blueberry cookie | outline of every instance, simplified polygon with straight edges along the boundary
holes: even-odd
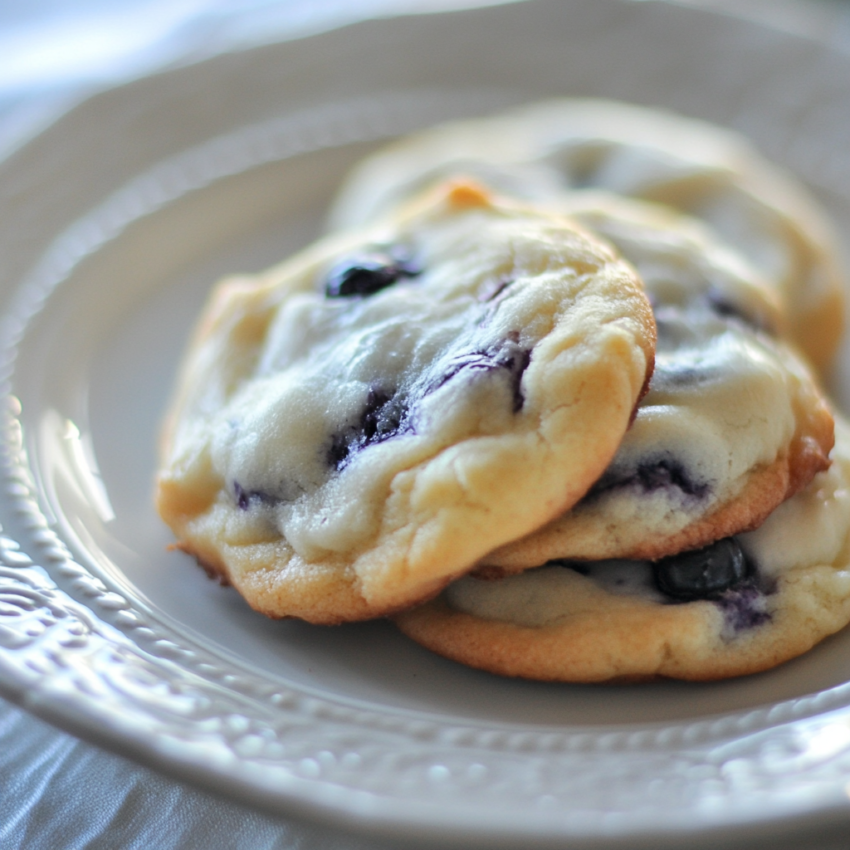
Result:
[[[406,196],[414,188],[451,173],[469,173],[507,193],[540,202],[569,189],[596,187],[624,195],[663,203],[704,220],[749,259],[777,289],[782,298],[792,337],[819,369],[827,368],[837,348],[843,325],[843,283],[837,243],[824,214],[802,186],[762,158],[739,135],[712,125],[657,110],[603,100],[563,99],[522,107],[496,117],[451,123],[394,143],[366,159],[351,175],[337,199],[330,223],[336,227],[362,222]]]
[[[396,623],[414,640],[447,657],[494,673],[544,680],[578,682],[625,681],[664,677],[695,680],[708,680],[763,671],[803,653],[850,622],[850,431],[839,421],[833,466],[817,475],[807,487],[778,507],[758,530],[716,541],[706,547],[656,561],[555,562],[493,582],[468,576],[449,586],[437,599],[397,616]]]
[[[332,623],[381,615],[431,597],[494,547],[532,531],[576,502],[609,464],[651,374],[655,335],[653,313],[634,270],[606,245],[563,217],[500,201],[473,184],[455,183],[432,190],[366,231],[334,235],[262,275],[225,281],[215,290],[192,340],[164,435],[156,505],[186,551],[239,590],[252,606],[269,615]]]
[[[786,343],[775,337],[783,319],[775,304],[776,294],[747,263],[697,221],[663,207],[593,192],[566,194],[558,205],[607,238],[638,268],[656,315],[658,335],[655,369],[649,389],[612,463],[587,494],[572,510],[521,540],[512,542],[485,557],[478,572],[494,576],[525,569],[555,558],[607,558],[656,559],[757,527],[777,505],[805,486],[816,473],[828,467],[834,426],[829,408],[807,368]]]

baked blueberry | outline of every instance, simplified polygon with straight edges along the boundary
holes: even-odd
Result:
[[[390,251],[375,250],[344,259],[333,266],[326,276],[325,293],[328,298],[368,296],[388,287],[402,279],[414,277],[422,272],[412,261],[401,256],[396,256]]]
[[[591,500],[615,489],[632,489],[637,493],[649,494],[662,489],[674,489],[687,496],[702,499],[709,493],[710,486],[691,475],[683,463],[672,455],[642,460],[635,468],[614,467],[609,469],[594,486],[585,498]]]
[[[712,598],[742,583],[753,572],[740,545],[734,537],[723,539],[701,549],[671,556],[653,563],[655,583],[662,592],[678,600],[686,601]]]
[[[253,505],[259,504],[268,505],[272,505],[279,501],[278,498],[262,490],[246,490],[238,481],[234,481],[233,488],[235,501],[237,505],[241,510],[246,511]]]
[[[490,373],[501,370],[509,376],[512,395],[512,412],[517,413],[522,409],[524,400],[521,388],[522,377],[530,362],[531,352],[520,345],[516,340],[519,335],[515,333],[506,340],[485,350],[464,352],[452,358],[447,367],[440,376],[425,392],[433,392],[461,373]]]
[[[353,454],[371,445],[383,442],[401,433],[409,433],[412,429],[409,422],[407,406],[400,394],[389,392],[379,387],[371,387],[369,391],[358,421],[355,425],[332,436],[328,457],[329,463],[337,470],[343,469],[349,462]]]

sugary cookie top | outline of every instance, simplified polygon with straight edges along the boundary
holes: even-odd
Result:
[[[200,553],[239,586],[224,550],[245,551],[279,541],[274,559],[239,557],[240,569],[262,571],[265,589],[253,603],[269,614],[331,620],[279,586],[297,571],[302,582],[311,564],[331,565],[359,601],[358,616],[373,616],[422,598],[465,571],[492,546],[528,532],[577,501],[611,460],[651,371],[655,333],[651,310],[634,271],[608,248],[564,218],[497,201],[475,186],[459,184],[437,190],[365,233],[345,234],[328,240],[263,275],[224,282],[213,295],[188,354],[166,437],[158,488],[158,507],[190,552]],[[226,517],[220,544],[205,520],[214,513]]]
[[[559,206],[609,239],[640,272],[657,318],[658,340],[655,371],[648,391],[613,461],[582,502],[545,527],[484,557],[483,564],[501,571],[517,571],[554,558],[658,558],[752,528],[826,466],[833,439],[833,421],[825,401],[808,371],[790,347],[769,334],[782,323],[773,292],[751,266],[695,220],[649,204],[588,192],[565,194]]]
[[[569,216],[612,243],[618,251],[638,268],[655,308],[676,308],[689,318],[703,319],[707,314],[737,320],[755,330],[763,331],[773,336],[787,336],[787,316],[783,313],[781,299],[775,288],[755,266],[702,221],[662,204],[632,199],[601,190],[590,189],[566,192],[551,196],[545,207]]]
[[[828,366],[835,352],[843,326],[843,275],[840,251],[828,220],[806,189],[791,176],[768,162],[740,135],[699,120],[630,104],[594,99],[561,99],[524,106],[493,117],[452,122],[392,143],[357,165],[340,191],[329,221],[334,228],[364,221],[433,181],[451,174],[466,173],[517,197],[543,202],[567,190],[597,187],[622,195],[663,203],[705,221],[741,253],[763,274],[780,295],[792,336],[819,369]]]

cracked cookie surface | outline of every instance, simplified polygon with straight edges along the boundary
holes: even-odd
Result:
[[[179,546],[240,591],[252,606],[268,615],[331,623],[383,615],[432,596],[495,545],[520,537],[570,507],[600,475],[615,452],[648,380],[654,356],[655,327],[651,309],[633,269],[608,246],[563,217],[499,200],[473,184],[456,183],[438,188],[368,230],[334,235],[265,274],[228,280],[217,286],[194,334],[166,425],[157,488],[157,508],[176,533]]]

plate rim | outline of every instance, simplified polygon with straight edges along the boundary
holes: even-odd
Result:
[[[65,614],[85,622],[92,612],[70,596],[67,603],[42,583],[39,566],[49,571],[66,570],[68,580],[80,580],[92,605],[107,604],[105,610],[124,611],[109,589],[91,582],[64,542],[53,532],[37,502],[39,493],[33,490],[20,433],[20,413],[5,390],[2,411],[2,462],[7,493],[3,498],[12,501],[13,512],[26,530],[27,541],[23,546],[12,536],[0,536],[0,577],[26,576],[27,590],[48,606],[67,605]],[[432,811],[421,813],[418,818],[376,806],[375,798],[340,799],[338,795],[325,800],[321,794],[298,789],[313,788],[307,776],[295,779],[288,793],[265,789],[266,798],[257,800],[258,787],[243,777],[242,799],[280,813],[282,806],[294,814],[307,815],[340,825],[393,836],[413,825],[430,839],[488,839],[503,843],[528,838],[542,844],[602,836],[598,827],[571,830],[562,820],[547,820],[548,826],[530,834],[527,823],[524,828],[506,835],[504,824],[490,824],[486,830],[463,819],[434,821]],[[160,749],[144,746],[143,735],[121,725],[97,727],[98,721],[67,700],[68,694],[41,685],[31,690],[32,679],[9,666],[11,650],[0,641],[0,693],[44,719],[96,743],[108,747],[164,771],[221,792],[234,774],[211,772],[208,767],[179,754],[178,748]],[[50,289],[39,293],[39,273],[39,269],[10,297],[15,303],[4,315],[5,337],[0,358],[6,391],[14,369],[15,327],[19,334],[26,334],[25,313],[39,310],[40,299],[50,295]],[[722,727],[714,733],[725,740],[723,729],[740,722],[740,733],[765,731],[754,716],[772,715],[771,723],[793,721],[787,702],[770,708],[739,712],[710,721]],[[712,839],[733,829],[758,828],[757,819],[745,818],[739,823],[699,824],[697,837],[693,825],[681,824],[678,830],[667,824],[664,837]],[[847,797],[820,802],[814,809],[784,812],[787,820],[802,823],[808,816],[838,820],[847,819]],[[642,830],[634,825],[607,823],[607,836],[615,841],[622,838],[657,837],[657,823]],[[838,690],[847,691],[840,698],[842,709],[850,699],[850,685],[842,685],[821,694],[793,701],[798,713],[803,701],[830,703],[823,695]],[[677,723],[682,742],[696,743],[704,736],[694,733],[695,722]],[[629,733],[616,729],[605,746],[617,748]],[[160,645],[161,659],[174,661],[173,648]],[[111,630],[104,640],[125,650]],[[179,71],[159,74],[161,80],[166,80]],[[813,720],[809,709],[801,711],[806,720]],[[773,826],[779,828],[775,812],[770,819]],[[34,546],[41,557],[30,558]],[[106,620],[88,626],[110,625]],[[427,734],[421,726],[414,735]],[[62,119],[49,128],[55,132]],[[67,638],[73,643],[75,636],[72,631]],[[668,731],[673,724],[663,724]]]

